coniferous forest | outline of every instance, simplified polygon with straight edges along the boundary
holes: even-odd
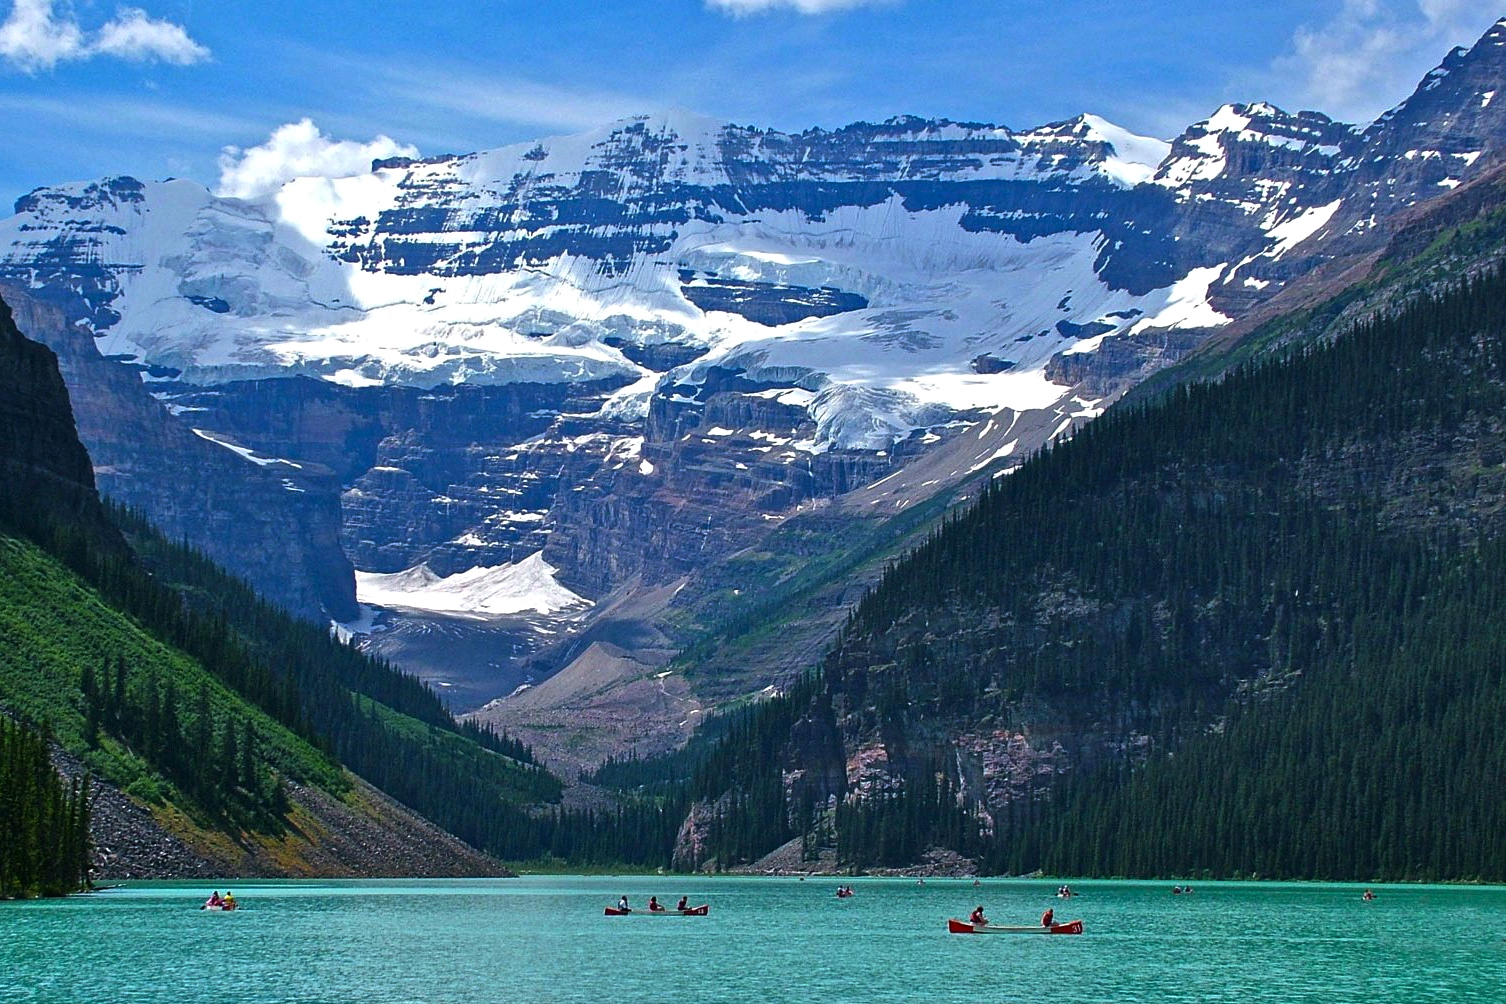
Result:
[[[61,778],[51,765],[46,738],[0,715],[0,899],[61,895],[81,889],[87,884],[90,859],[88,798],[85,785]]]
[[[833,844],[849,867],[912,863],[929,848],[949,847],[995,872],[1146,876],[1192,875],[1346,879],[1502,879],[1506,877],[1506,564],[1497,518],[1506,499],[1506,276],[1499,270],[1364,323],[1340,337],[1105,416],[1008,476],[893,568],[857,609],[811,688],[801,688],[755,712],[704,764],[694,792],[716,816],[712,831],[743,835],[707,851],[723,866],[764,854],[794,830]],[[1070,746],[1038,778],[986,803],[958,772],[951,737],[1046,728]],[[880,744],[889,752],[889,780],[868,790],[829,792],[827,812],[794,794],[770,798],[783,778],[819,767],[797,733],[827,721],[848,750]]]

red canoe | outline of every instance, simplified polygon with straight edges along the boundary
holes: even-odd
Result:
[[[1082,934],[1084,929],[1083,923],[1080,919],[1048,926],[1036,925],[1007,926],[997,925],[975,925],[966,921],[948,918],[948,931],[955,934],[998,933],[1043,934]]]
[[[606,907],[604,911],[606,916],[623,916],[627,915],[640,916],[707,916],[709,912],[709,904],[702,904],[682,910],[669,909],[654,911],[646,909],[633,910],[633,909],[624,910],[611,906]]]

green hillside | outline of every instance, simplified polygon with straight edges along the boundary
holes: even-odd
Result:
[[[748,694],[756,682],[783,679],[768,663],[787,660],[792,638],[820,645],[841,622],[846,598],[865,583],[876,581],[883,566],[920,542],[972,484],[966,481],[885,519],[850,514],[808,514],[790,520],[758,543],[719,561],[704,573],[704,593],[671,609],[666,621],[683,645],[671,667],[691,679],[700,697],[721,702]]]
[[[227,825],[276,833],[287,807],[280,783],[291,779],[341,796],[350,786],[338,763],[237,693],[198,662],[161,641],[108,604],[67,569],[36,546],[14,537],[0,537],[0,692],[8,709],[22,720],[44,727],[67,749],[81,757],[94,774],[152,805],[174,804],[205,826]]]

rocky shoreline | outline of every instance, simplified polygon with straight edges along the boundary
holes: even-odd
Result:
[[[797,837],[749,865],[728,869],[729,874],[773,876],[848,876],[855,874],[849,869],[839,866],[834,848],[820,848],[814,861],[805,857],[801,839]],[[863,868],[858,874],[873,877],[944,878],[970,878],[980,876],[976,862],[947,849],[933,848],[915,865],[899,868]]]
[[[291,810],[288,831],[279,837],[203,830],[172,809],[151,810],[100,779],[90,778],[90,827],[95,853],[90,879],[96,884],[132,879],[267,878],[516,877],[500,861],[460,841],[360,779],[353,777],[353,791],[341,800],[315,788],[288,784]],[[54,746],[53,763],[70,780],[84,776],[84,766],[78,758]]]

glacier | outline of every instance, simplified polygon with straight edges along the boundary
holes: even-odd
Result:
[[[1000,128],[902,120],[847,137],[845,130],[786,136],[681,115],[627,120],[596,131],[459,157],[378,161],[368,174],[342,178],[298,178],[257,199],[219,197],[190,181],[91,183],[39,190],[18,201],[18,214],[0,223],[3,268],[43,285],[45,264],[97,267],[91,322],[102,354],[142,365],[146,378],[198,385],[300,375],[350,386],[619,381],[626,391],[605,407],[642,414],[652,393],[699,383],[710,367],[743,370],[749,379],[810,392],[818,448],[875,448],[961,412],[1044,407],[1067,391],[1044,376],[1046,361],[1063,350],[1080,350],[1186,298],[1181,275],[1156,288],[1132,291],[1105,279],[1106,236],[997,207],[1008,198],[1028,202],[1038,188],[1119,196],[1151,178],[1170,147],[1090,117],[1017,135]],[[864,306],[769,325],[732,310],[701,309],[687,293],[709,276],[802,311],[798,291],[839,291]],[[681,346],[695,359],[662,373],[633,360],[634,348]],[[605,222],[580,221],[581,200],[595,200]],[[978,372],[980,355],[1009,361],[1006,372]],[[965,186],[982,186],[991,208],[974,205]],[[911,188],[875,181],[876,165]],[[1181,313],[1203,324],[1217,314],[1189,308]],[[611,243],[620,238],[633,248],[624,258]]]

